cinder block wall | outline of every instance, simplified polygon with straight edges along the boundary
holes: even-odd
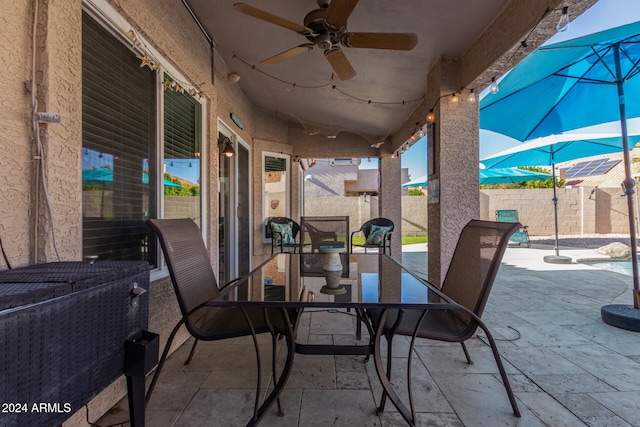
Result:
[[[348,215],[350,219],[350,233],[360,228],[363,223],[370,219],[378,216],[378,198],[367,196],[365,203],[364,197],[350,197],[329,196],[325,197],[305,197],[305,215],[312,216]],[[427,196],[402,196],[402,234],[405,236],[427,236]]]
[[[589,187],[557,188],[558,210],[558,228],[559,234],[576,234],[609,233],[624,234],[629,232],[627,201],[626,197],[621,197],[621,190],[615,188],[597,189]],[[530,235],[551,235],[555,233],[554,220],[553,189],[528,189],[524,190],[481,190],[481,219],[495,220],[495,211],[501,209],[518,209],[520,222],[528,226]]]
[[[559,234],[605,234],[609,233],[624,234],[629,232],[627,200],[617,188],[598,189],[590,187],[557,188]],[[501,209],[518,209],[521,224],[528,226],[530,235],[538,236],[555,234],[554,219],[553,189],[514,189],[512,190],[481,190],[480,195],[480,219],[495,220],[495,211]],[[377,215],[377,197],[367,197],[366,203],[363,197],[305,197],[305,214],[311,216],[348,215],[350,219],[350,231],[357,230],[361,224]],[[402,232],[404,236],[427,236],[427,197],[402,196]],[[634,206],[638,206],[634,198]]]

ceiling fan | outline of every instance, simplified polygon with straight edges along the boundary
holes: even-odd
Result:
[[[302,25],[254,7],[245,3],[235,3],[234,7],[237,11],[296,32],[306,37],[310,43],[305,43],[282,52],[259,63],[263,65],[273,65],[289,59],[311,50],[316,46],[324,51],[325,57],[340,80],[349,80],[357,74],[340,47],[378,49],[403,50],[412,50],[416,45],[418,40],[416,33],[348,32],[346,28],[347,20],[357,4],[358,0],[325,0],[317,0],[319,8],[313,10],[306,15]]]

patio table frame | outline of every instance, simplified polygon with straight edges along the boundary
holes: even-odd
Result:
[[[207,303],[206,305],[225,307],[235,307],[243,310],[248,308],[264,307],[266,316],[267,309],[279,308],[283,318],[291,325],[284,337],[287,343],[287,355],[283,371],[270,394],[266,398],[246,426],[257,425],[276,400],[284,388],[292,369],[295,354],[334,355],[374,355],[375,368],[381,383],[389,398],[410,426],[414,425],[415,415],[402,401],[394,389],[386,373],[380,350],[382,332],[387,314],[390,309],[446,310],[461,310],[475,318],[492,346],[503,382],[508,384],[504,367],[499,357],[495,352],[495,341],[486,325],[472,312],[453,301],[441,292],[432,284],[418,277],[400,263],[386,254],[348,254],[349,260],[372,259],[377,256],[378,275],[381,263],[390,262],[413,279],[426,287],[428,298],[436,297],[443,302],[361,301],[359,297],[356,301],[323,301],[307,300],[271,301],[240,299],[233,299],[233,293],[246,284],[251,278],[260,273],[268,263],[279,257],[286,257],[289,263],[292,256],[301,258],[306,256],[323,257],[325,254],[300,254],[282,253],[270,258],[247,274],[225,289],[218,299]],[[314,344],[297,344],[295,335],[297,330],[289,315],[290,309],[353,309],[360,314],[370,333],[370,340],[368,344],[356,345]],[[384,309],[381,315],[380,327],[374,332],[364,313],[367,308]],[[259,354],[258,342],[254,336],[254,344]],[[514,407],[515,403],[509,395],[510,402]],[[309,277],[303,275],[304,271],[300,271],[301,277]]]

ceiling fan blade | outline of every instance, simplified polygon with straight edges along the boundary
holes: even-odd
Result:
[[[269,58],[264,60],[259,63],[265,65],[273,65],[284,61],[290,59],[303,53],[307,52],[313,48],[313,44],[305,44],[289,49]]]
[[[283,27],[301,34],[308,34],[309,32],[307,28],[302,25],[278,16],[244,3],[235,3],[233,6],[237,11],[264,21]]]
[[[411,50],[416,46],[418,39],[416,33],[388,33],[366,32],[360,32],[356,33],[346,33],[343,37],[341,41],[345,46],[356,48],[384,49],[401,50]]]
[[[347,80],[351,79],[357,74],[340,48],[332,48],[332,49],[326,50],[324,54],[334,71],[340,80]]]
[[[345,25],[350,15],[357,4],[359,0],[332,0],[325,15],[325,22],[335,29],[339,29]]]

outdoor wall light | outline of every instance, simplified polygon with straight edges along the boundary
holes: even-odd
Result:
[[[219,142],[219,145],[226,144],[224,148],[221,152],[220,154],[225,156],[228,157],[233,157],[236,153],[232,146],[231,141],[228,137],[224,136]]]

